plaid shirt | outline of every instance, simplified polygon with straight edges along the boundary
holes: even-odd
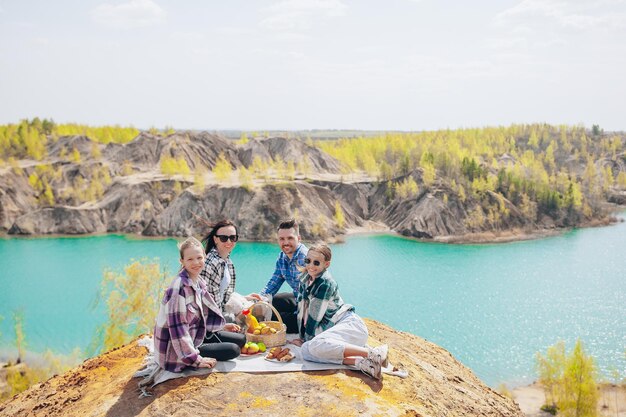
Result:
[[[312,340],[315,336],[332,327],[343,315],[347,311],[354,311],[354,307],[349,304],[344,304],[338,290],[338,286],[327,269],[321,275],[314,280],[310,286],[306,284],[310,277],[308,273],[303,273],[300,277],[300,283],[298,299],[298,323],[300,338],[306,341]],[[307,311],[306,323],[304,326],[304,312]]]
[[[222,328],[225,322],[220,310],[207,290],[205,282],[199,279],[197,290],[193,285],[186,270],[182,270],[167,289],[161,302],[154,333],[155,358],[160,367],[170,372],[180,372],[187,367],[198,367],[200,356],[197,347],[202,344],[207,331],[216,331]]]
[[[261,293],[263,295],[275,295],[280,289],[283,283],[286,281],[293,291],[295,297],[297,298],[298,295],[300,282],[298,277],[301,273],[297,268],[298,266],[303,267],[304,265],[304,260],[308,252],[308,248],[304,244],[300,243],[290,260],[281,250],[281,252],[276,262],[275,270],[272,276]]]
[[[207,289],[222,311],[223,311],[225,305],[230,298],[232,293],[234,292],[236,279],[234,266],[229,256],[225,259],[221,258],[214,247],[207,255],[204,266],[199,275],[204,279],[207,285]],[[223,299],[219,300],[219,294],[220,284],[224,275],[224,271],[227,266],[229,268],[230,276],[230,283],[224,294]]]

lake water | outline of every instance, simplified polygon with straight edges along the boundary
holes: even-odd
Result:
[[[343,244],[333,245],[333,260],[331,268],[345,300],[357,306],[358,313],[427,339],[447,349],[492,387],[504,382],[515,386],[534,380],[534,355],[563,338],[570,349],[579,337],[607,375],[612,367],[626,374],[626,222],[609,227],[578,230],[559,236],[539,240],[493,245],[450,245],[417,242],[393,236],[353,236]],[[102,303],[96,309],[92,307],[105,267],[120,270],[133,259],[156,258],[173,274],[177,271],[176,240],[147,240],[112,235],[93,237],[61,238],[0,238],[0,315],[5,318],[0,324],[0,347],[5,349],[13,344],[12,311],[22,309],[28,350],[41,351],[47,348],[60,353],[68,353],[76,347],[85,348],[91,340],[96,327],[105,318]],[[260,290],[272,272],[278,249],[273,243],[238,243],[232,257],[237,267],[238,291],[244,294]]]

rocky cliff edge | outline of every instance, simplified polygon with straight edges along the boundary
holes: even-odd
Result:
[[[371,320],[366,320],[370,333],[370,345],[385,343],[390,345],[390,361],[409,372],[409,377],[404,379],[387,375],[382,382],[374,381],[359,372],[347,370],[253,374],[241,373],[219,373],[168,381],[153,388],[153,396],[140,398],[137,388],[138,379],[131,377],[141,366],[146,350],[135,342],[86,361],[77,368],[36,385],[0,406],[0,416],[196,416],[201,415],[228,416],[423,416],[523,416],[518,406],[511,400],[490,389],[447,351],[430,342]]]

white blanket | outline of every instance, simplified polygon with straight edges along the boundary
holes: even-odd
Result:
[[[265,359],[266,353],[251,355],[241,355],[233,360],[225,361],[218,361],[215,367],[211,369],[205,368],[191,369],[178,373],[170,372],[160,368],[154,360],[153,341],[151,337],[147,336],[139,340],[138,344],[147,348],[149,352],[145,358],[146,367],[133,376],[145,378],[139,385],[144,395],[149,395],[143,388],[151,387],[171,379],[192,376],[204,375],[214,372],[248,372],[252,373],[269,372],[277,372],[312,371],[336,369],[355,369],[354,367],[338,364],[317,363],[303,360],[300,347],[290,344],[286,345],[295,357],[290,362],[280,362]],[[383,368],[383,373],[404,378],[408,375],[405,371],[394,371],[391,363],[387,368]],[[288,340],[296,338],[296,334],[288,336]]]

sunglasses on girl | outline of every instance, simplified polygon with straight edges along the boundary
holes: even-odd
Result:
[[[215,237],[216,237],[223,243],[227,242],[227,240],[230,240],[232,242],[237,242],[238,240],[238,235],[215,235]]]
[[[304,263],[307,264],[313,263],[314,266],[320,266],[321,264],[322,263],[318,260],[312,260],[309,258],[305,258]]]

